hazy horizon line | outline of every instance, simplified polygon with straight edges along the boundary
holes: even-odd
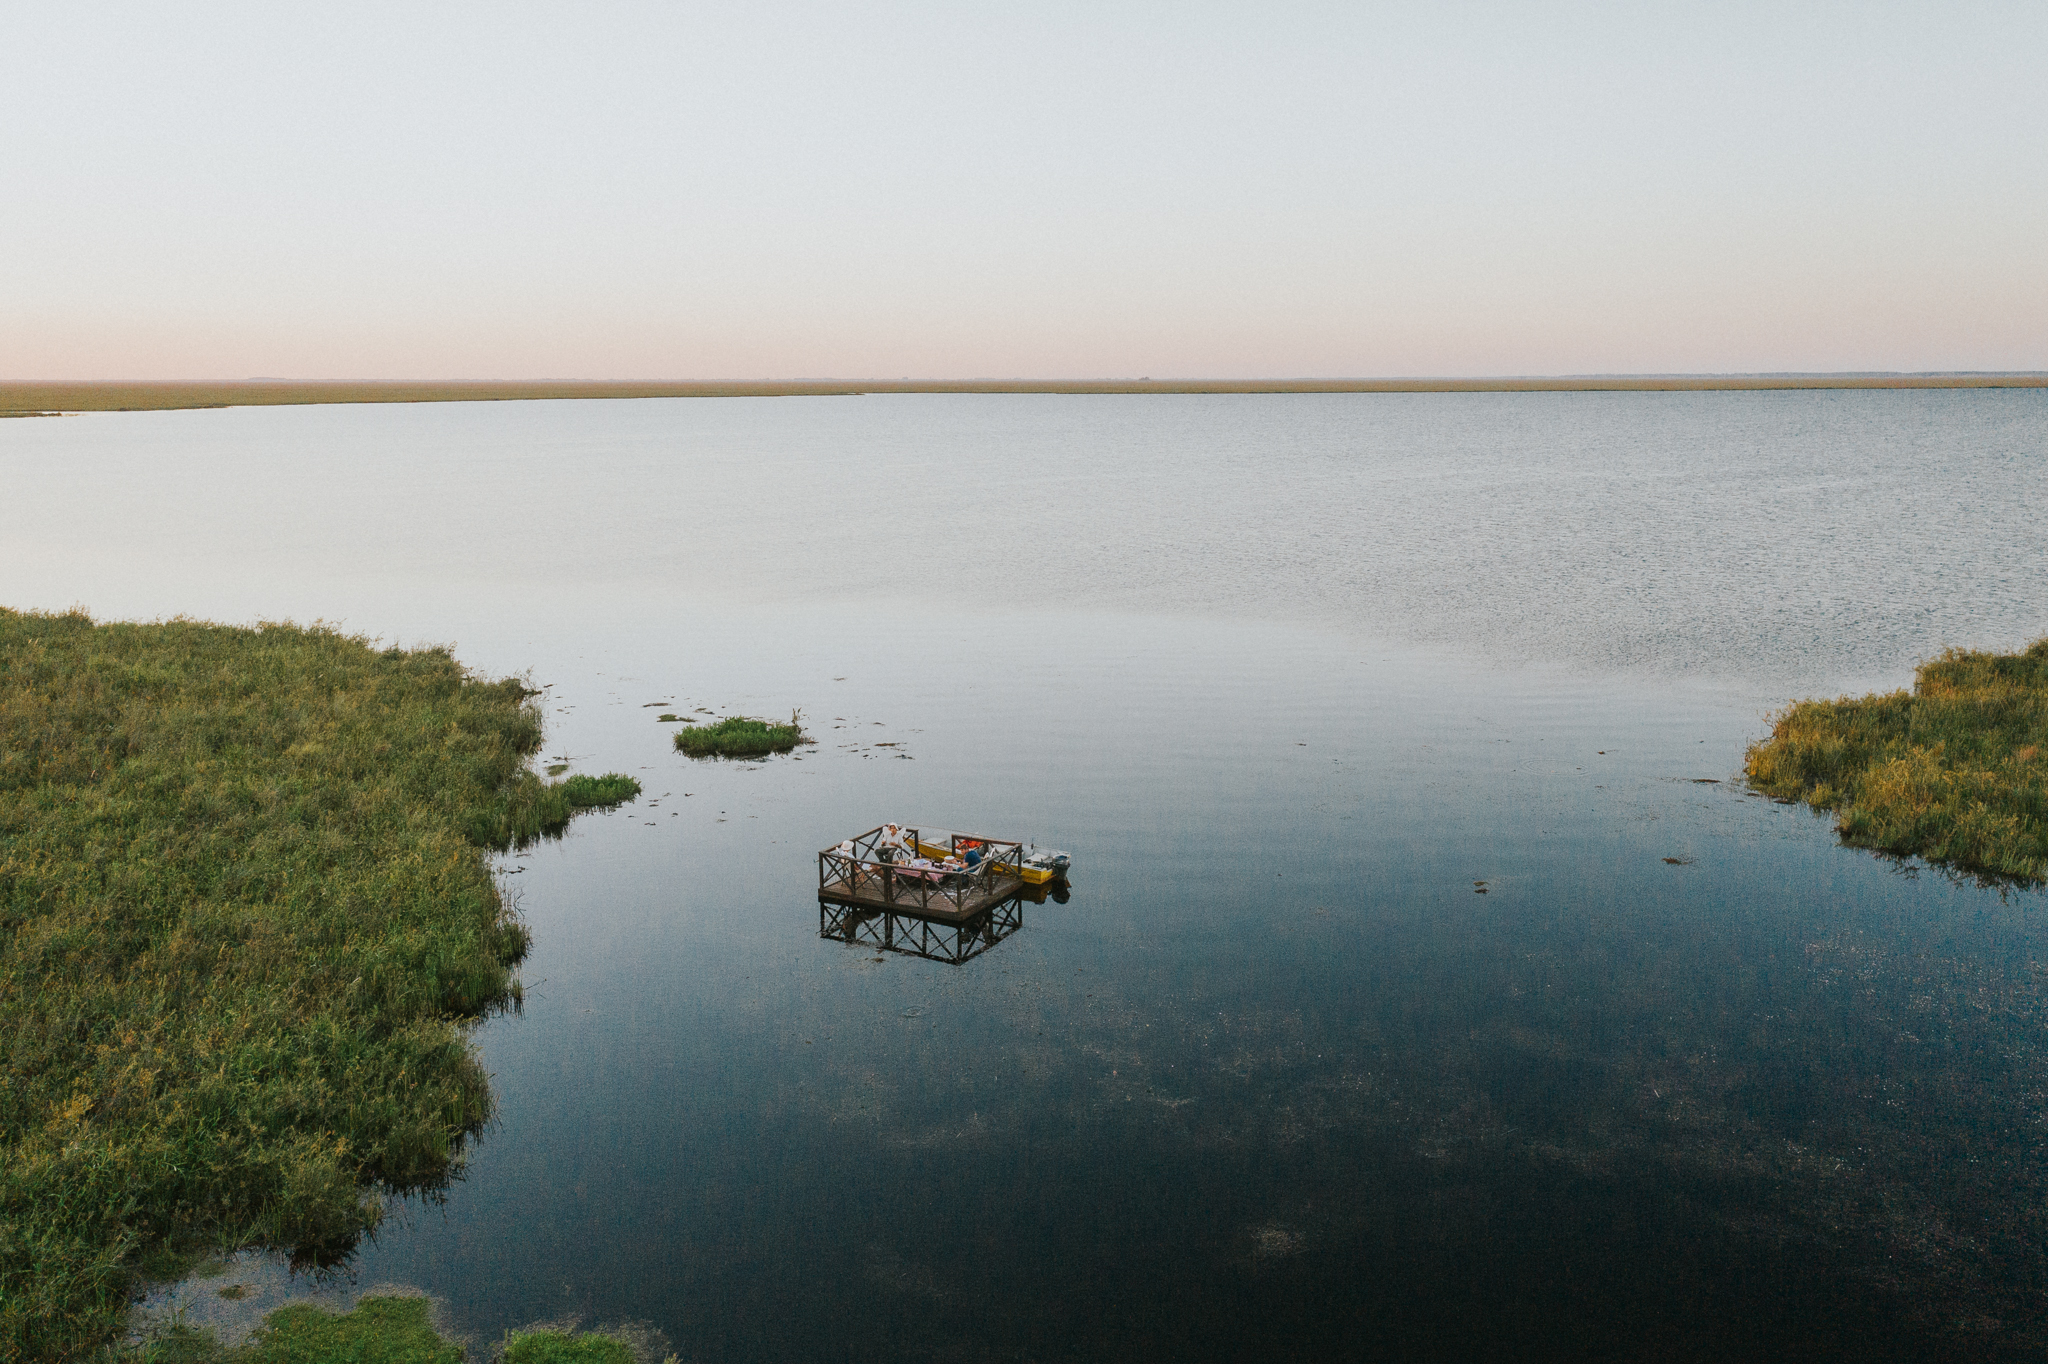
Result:
[[[160,410],[267,405],[685,397],[853,396],[869,394],[1000,394],[1081,395],[1206,394],[1229,395],[1754,390],[2048,388],[2048,371],[1807,371],[1519,376],[1245,379],[1189,378],[1031,379],[919,379],[829,378],[714,380],[310,380],[263,376],[239,380],[0,380],[0,416],[49,415],[67,412]]]

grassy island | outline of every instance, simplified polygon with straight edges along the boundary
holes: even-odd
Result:
[[[755,756],[789,751],[806,741],[797,716],[793,715],[790,722],[786,724],[739,716],[728,717],[714,724],[677,731],[674,736],[675,748],[692,756]]]
[[[1748,751],[1747,772],[1752,785],[1766,793],[1837,813],[1840,835],[1849,844],[1923,858],[1983,877],[2038,883],[2048,878],[2048,818],[2044,818],[2044,788],[2048,788],[2048,638],[2015,655],[1950,650],[1918,669],[1913,690],[1855,699],[1798,702],[1776,718],[1771,736]]]
[[[630,777],[546,783],[525,765],[541,741],[540,715],[521,682],[472,679],[444,649],[396,650],[314,627],[231,628],[198,623],[96,624],[84,614],[0,613],[0,1359],[65,1360],[91,1351],[122,1323],[129,1284],[193,1254],[254,1246],[290,1249],[302,1262],[332,1262],[379,1220],[383,1195],[441,1184],[491,1107],[488,1081],[467,1043],[464,1023],[517,996],[512,971],[528,939],[498,895],[485,851],[561,828],[579,805],[616,803],[638,792]]]

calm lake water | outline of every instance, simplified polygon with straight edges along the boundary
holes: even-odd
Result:
[[[477,1029],[500,1109],[444,1203],[403,1205],[338,1285],[415,1284],[478,1342],[541,1318],[648,1322],[689,1361],[1436,1356],[2036,1358],[2048,1340],[2048,903],[1840,848],[1825,820],[1744,792],[1740,758],[1786,699],[1908,684],[1913,665],[1949,643],[2010,649],[2048,632],[2048,393],[1988,392],[1127,397],[945,396],[436,405],[97,415],[0,423],[0,602],[117,617],[316,618],[547,683],[550,758],[640,775],[646,797],[502,864],[534,935],[525,1008]],[[886,818],[1038,839],[1074,853],[1072,898],[1025,907],[1023,930],[959,967],[820,939],[814,852]],[[672,752],[660,709],[805,715],[820,745],[762,763],[694,763]]]

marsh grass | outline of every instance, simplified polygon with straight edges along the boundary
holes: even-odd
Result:
[[[248,630],[188,622],[95,625],[86,615],[0,612],[0,1359],[63,1360],[92,1348],[120,1324],[132,1278],[247,1245],[289,1249],[300,1262],[333,1263],[379,1220],[383,1193],[438,1188],[491,1108],[488,1080],[468,1045],[464,1023],[507,1001],[528,937],[500,899],[484,850],[558,832],[578,807],[628,798],[638,785],[623,776],[545,783],[525,766],[541,739],[541,718],[521,682],[470,679],[445,649],[389,650],[323,629],[271,624]]]
[[[423,1297],[379,1296],[362,1298],[349,1313],[332,1313],[311,1305],[291,1305],[267,1315],[263,1325],[241,1346],[193,1355],[194,1364],[397,1364],[465,1364],[466,1352],[462,1347],[441,1337],[431,1325],[428,1300]]]
[[[728,717],[714,724],[677,731],[674,735],[675,748],[692,756],[752,756],[790,751],[805,740],[798,714],[793,714],[789,723],[784,724],[742,716]]]
[[[2048,790],[2048,638],[2015,655],[1953,650],[1918,668],[1913,690],[1830,701],[1800,701],[1775,718],[1772,736],[1749,749],[1746,766],[1751,785],[1768,794],[1834,812],[1844,842],[1901,856],[1914,856],[1986,879],[2038,883],[2048,878],[2048,821],[2044,821],[2044,790]]]
[[[614,773],[596,777],[581,775],[570,776],[561,786],[565,803],[570,811],[586,809],[614,807],[636,797],[641,789],[639,782],[632,777]]]
[[[311,1304],[293,1304],[270,1313],[244,1343],[226,1347],[209,1333],[176,1326],[113,1357],[121,1364],[466,1364],[470,1355],[461,1344],[442,1337],[433,1326],[429,1300],[422,1296],[379,1295],[362,1297],[350,1311],[336,1313]],[[542,1328],[511,1332],[488,1356],[499,1364],[636,1364],[635,1350],[614,1335],[574,1330],[572,1322],[569,1329]],[[680,1364],[673,1353],[666,1355],[667,1364]]]
[[[501,1364],[634,1364],[634,1353],[622,1342],[600,1334],[572,1334],[555,1331],[514,1332],[506,1342],[500,1358]]]

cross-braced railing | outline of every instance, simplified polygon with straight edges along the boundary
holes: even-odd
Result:
[[[955,833],[903,828],[891,839],[883,825],[819,853],[819,895],[906,912],[961,916],[972,914],[1014,893],[1020,884],[1021,843]]]

